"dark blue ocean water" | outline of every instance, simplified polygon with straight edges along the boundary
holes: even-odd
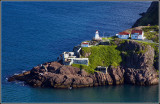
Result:
[[[90,40],[94,36],[95,30],[99,30],[101,37],[103,32],[105,32],[104,36],[112,36],[119,32],[124,30],[130,28],[139,17],[140,19],[139,13],[145,12],[150,5],[151,2],[108,2],[2,2],[2,102],[158,102],[158,86],[134,86],[130,85],[114,86],[105,86],[89,88],[71,89],[73,90],[63,89],[33,88],[25,85],[25,86],[21,83],[14,83],[16,82],[8,83],[5,79],[13,74],[20,73],[25,70],[29,70],[33,67],[39,64],[50,61],[54,61],[57,57],[60,54],[64,51],[72,51],[73,47],[81,42],[85,40]]]

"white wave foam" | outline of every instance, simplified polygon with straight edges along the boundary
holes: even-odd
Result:
[[[21,72],[23,73],[27,71],[25,70],[23,71]]]
[[[20,73],[16,73],[13,75],[18,75]]]

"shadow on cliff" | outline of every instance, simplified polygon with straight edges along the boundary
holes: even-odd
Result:
[[[147,67],[153,67],[154,65],[154,55],[155,57],[154,47],[153,49],[150,45],[146,45],[133,41],[135,40],[129,40],[123,41],[125,40],[119,40],[119,42],[117,42],[117,47],[116,49],[120,51],[121,51],[121,55],[122,59],[121,66],[125,67],[126,68],[142,69],[145,69]]]

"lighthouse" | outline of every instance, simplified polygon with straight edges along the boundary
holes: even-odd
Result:
[[[99,33],[97,29],[95,35],[95,40],[97,40],[101,37],[99,37]]]

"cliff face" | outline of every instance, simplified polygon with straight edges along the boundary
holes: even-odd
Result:
[[[147,11],[147,12],[142,15],[142,17],[138,19],[132,27],[143,26],[147,26],[148,24],[153,25],[158,25],[159,22],[157,21],[159,20],[158,17],[159,5],[158,1],[153,1]]]
[[[148,67],[152,67],[154,63],[154,59],[155,53],[154,48],[149,45],[144,45],[143,43],[139,43],[131,40],[129,41],[124,41],[124,43],[119,44],[117,48],[117,49],[121,51],[122,60],[123,60],[121,64],[123,67],[130,68],[140,69]]]
[[[121,52],[120,56],[122,60],[121,64],[115,67],[116,66],[109,65],[108,70],[107,68],[107,73],[99,72],[90,73],[86,72],[83,68],[79,68],[71,66],[66,66],[61,64],[57,62],[48,62],[41,65],[43,66],[37,66],[33,68],[32,69],[32,70],[21,74],[12,76],[13,77],[8,78],[8,81],[13,81],[17,80],[24,81],[25,83],[35,87],[42,87],[63,88],[69,88],[74,87],[72,88],[87,87],[105,85],[117,85],[126,83],[140,85],[151,85],[158,84],[158,74],[153,66],[154,62],[155,51],[154,48],[149,45],[144,45],[135,41],[126,41],[119,39],[118,39],[114,42],[117,46],[117,48],[115,48]],[[91,53],[86,56],[87,57],[88,57],[93,54]],[[99,49],[104,49],[104,47],[100,47]],[[104,52],[109,52],[110,54],[110,51],[106,51]],[[119,52],[116,54],[119,55]],[[111,49],[113,48],[108,48]],[[117,53],[113,54],[114,55]],[[98,59],[93,59],[96,60]]]
[[[118,49],[121,50],[122,61],[121,65],[124,69],[125,70],[124,77],[125,83],[135,84],[140,85],[150,85],[158,83],[158,74],[155,69],[154,64],[155,56],[155,52],[154,48],[150,45],[137,42],[136,43],[133,39],[132,41],[126,41],[118,45]]]

